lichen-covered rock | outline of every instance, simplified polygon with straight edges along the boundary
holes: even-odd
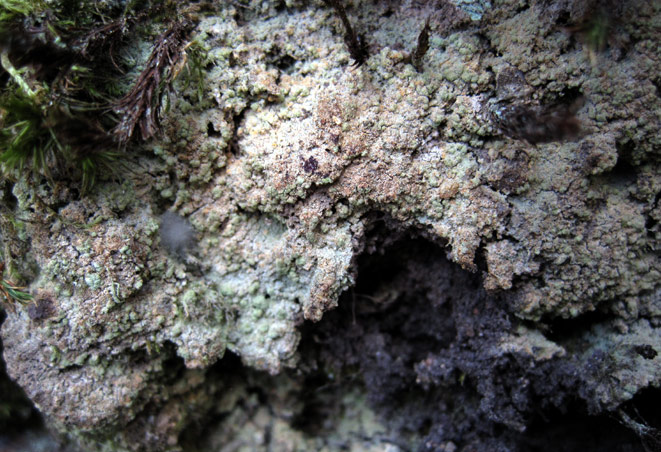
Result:
[[[233,382],[223,356],[230,350],[245,365],[274,375],[294,368],[306,375],[316,364],[332,362],[337,370],[359,367],[368,386],[383,392],[365,397],[347,394],[363,406],[367,398],[382,408],[412,385],[418,390],[468,385],[473,392],[456,391],[479,415],[459,415],[467,424],[443,430],[450,418],[440,413],[409,427],[415,442],[429,429],[427,450],[450,450],[479,443],[489,451],[489,433],[475,426],[478,419],[523,432],[535,407],[564,406],[579,396],[594,413],[615,410],[642,390],[661,385],[661,262],[659,256],[661,99],[659,95],[661,7],[654,2],[629,1],[608,18],[608,49],[594,48],[582,37],[595,9],[576,6],[583,2],[454,1],[472,19],[457,29],[439,29],[443,22],[418,2],[346,2],[349,15],[370,45],[370,58],[361,67],[351,67],[341,20],[322,2],[222,2],[201,13],[194,36],[206,52],[204,87],[179,85],[158,140],[132,152],[121,182],[107,180],[82,200],[68,186],[5,181],[3,199],[12,199],[13,223],[3,222],[4,259],[21,268],[37,267],[30,285],[36,304],[8,311],[1,331],[7,370],[55,427],[85,444],[114,449],[175,450],[186,438],[185,429],[210,411],[251,425],[245,429],[219,430],[206,440],[216,446],[249,437],[252,450],[335,450],[341,442],[314,440],[315,432],[296,427],[303,408],[288,408],[284,399],[305,398],[304,383],[266,398],[281,411],[269,411],[247,382]],[[300,340],[304,321],[320,322],[356,284],[358,256],[377,254],[410,235],[424,239],[432,251],[427,265],[402,250],[408,276],[368,294],[378,317],[406,298],[412,317],[400,326],[365,326],[319,343],[337,350],[306,354]],[[432,31],[420,73],[409,63],[418,36],[429,16]],[[171,230],[159,233],[166,210],[185,218],[185,247]],[[361,434],[386,435],[365,406],[346,418],[362,417]],[[601,315],[575,331],[554,333],[551,327],[597,312]],[[429,397],[449,411],[454,404],[447,396]],[[424,347],[416,350],[417,331],[425,331]],[[272,437],[254,441],[254,432],[269,430]],[[286,378],[265,384],[274,394]],[[458,267],[480,277],[481,288]],[[429,282],[412,271],[439,275]],[[351,351],[351,342],[365,344],[364,351]],[[359,446],[373,451],[387,442]],[[248,380],[266,381],[269,377],[251,375]],[[428,297],[431,308],[414,301]]]

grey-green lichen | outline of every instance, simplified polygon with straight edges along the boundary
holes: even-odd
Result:
[[[227,1],[199,21],[195,34],[207,53],[206,82],[200,103],[196,87],[179,85],[160,139],[130,157],[132,168],[123,174],[124,183],[105,182],[86,198],[77,200],[67,186],[30,185],[23,179],[13,185],[17,215],[31,240],[30,255],[42,270],[29,288],[54,305],[52,317],[35,322],[22,308],[9,314],[2,331],[8,370],[55,425],[74,432],[83,440],[106,438],[138,418],[151,400],[178,420],[168,432],[175,438],[198,401],[175,409],[167,401],[195,399],[206,369],[231,350],[248,366],[275,374],[298,363],[299,325],[306,319],[318,321],[354,283],[356,257],[365,250],[365,236],[375,214],[387,216],[401,230],[415,231],[446,247],[449,258],[466,269],[482,272],[486,289],[503,293],[514,314],[525,319],[572,317],[600,308],[631,324],[631,334],[653,336],[659,327],[639,317],[658,318],[661,269],[658,256],[660,99],[652,81],[660,71],[658,35],[648,34],[661,15],[654,2],[641,2],[636,26],[625,29],[633,42],[621,62],[602,55],[594,68],[587,52],[570,46],[570,35],[553,27],[540,1],[518,12],[514,2],[456,2],[482,20],[482,38],[469,30],[431,37],[423,74],[408,63],[400,42],[415,43],[418,24],[424,24],[426,12],[408,4],[398,16],[380,16],[375,2],[355,2],[358,19],[376,18],[370,39],[378,49],[361,68],[347,69],[350,58],[331,10],[296,2],[280,12],[272,1],[253,1],[246,7]],[[585,133],[580,140],[533,145],[504,135],[490,118],[490,101],[499,98],[496,78],[514,68],[525,74],[521,92],[530,93],[530,103],[559,98],[565,90],[578,89],[588,100],[577,113]],[[183,259],[173,259],[161,245],[158,229],[164,206],[189,220],[199,240]],[[647,385],[659,385],[659,359],[638,367],[599,393],[603,403],[613,407]],[[540,361],[566,352],[536,332],[522,332],[501,346],[530,351]],[[186,377],[178,383],[168,380],[163,363],[175,354],[184,360]],[[604,343],[590,339],[595,348],[628,341],[630,336],[609,331]],[[107,449],[127,446],[119,440]]]

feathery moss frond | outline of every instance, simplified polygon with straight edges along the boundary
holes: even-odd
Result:
[[[24,287],[20,287],[15,284],[4,277],[4,272],[5,266],[4,262],[0,261],[0,302],[4,302],[9,309],[12,309],[16,303],[25,304],[30,302],[33,300],[33,296],[28,293],[23,291]]]
[[[32,301],[33,296],[28,293],[22,291],[23,287],[18,287],[9,281],[2,279],[0,283],[1,287],[0,292],[4,297],[6,302],[18,302],[23,304]]]
[[[53,158],[58,146],[54,132],[49,126],[46,113],[34,100],[17,92],[0,97],[0,163],[6,172],[18,177],[19,173],[25,170],[48,176],[49,172],[49,163]]]
[[[12,20],[19,16],[27,16],[45,10],[47,4],[42,0],[0,0],[0,22],[4,22]]]
[[[131,91],[118,101],[116,110],[122,117],[120,124],[115,128],[115,133],[121,143],[125,143],[130,140],[137,126],[140,130],[142,139],[147,140],[155,135],[159,127],[159,112],[161,104],[161,96],[165,87],[170,85],[179,72],[178,68],[185,59],[186,36],[192,27],[191,21],[183,20],[174,23],[163,33],[158,37],[154,48],[143,70]]]
[[[117,170],[117,164],[121,153],[107,150],[103,150],[80,158],[77,166],[80,170],[81,174],[81,191],[83,194],[89,192],[96,184],[98,174],[115,174]]]
[[[183,90],[188,89],[192,83],[197,88],[198,102],[202,102],[204,97],[204,93],[206,77],[206,73],[204,69],[205,65],[208,64],[208,54],[202,43],[197,40],[193,40],[185,47],[185,71],[183,77]],[[174,74],[176,79],[178,74]]]

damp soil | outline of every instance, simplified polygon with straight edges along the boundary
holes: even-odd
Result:
[[[579,394],[584,388],[576,376],[583,370],[568,360],[557,359],[538,366],[521,355],[493,353],[494,344],[520,324],[507,310],[507,298],[483,291],[479,275],[465,271],[447,260],[444,249],[424,239],[406,237],[378,253],[362,255],[358,263],[358,274],[356,286],[343,296],[336,310],[327,314],[318,324],[308,324],[304,327],[302,354],[309,368],[318,369],[306,378],[309,393],[319,394],[319,388],[361,387],[372,407],[386,424],[403,438],[410,439],[409,450],[431,451],[452,450],[491,451],[620,451],[657,450],[624,424],[615,413],[591,413]],[[328,411],[325,401],[342,399],[337,393],[311,399],[299,419],[299,426],[311,434],[318,434]],[[659,419],[652,407],[660,401],[661,391],[650,390],[645,398],[634,398],[627,408],[648,426],[658,424]]]
[[[325,314],[321,322],[303,324],[300,349],[301,359],[297,368],[275,377],[242,366],[239,358],[230,353],[209,371],[231,387],[245,383],[236,419],[256,423],[261,409],[269,413],[270,419],[279,417],[305,437],[319,439],[330,450],[348,450],[356,446],[356,438],[337,439],[348,400],[363,400],[388,430],[378,441],[401,451],[582,451],[659,451],[658,429],[661,419],[656,408],[661,402],[661,390],[647,389],[614,412],[592,410],[581,396],[589,389],[580,377],[588,371],[569,359],[554,359],[541,363],[515,353],[494,353],[494,345],[522,324],[508,312],[506,298],[483,291],[479,274],[467,272],[447,260],[444,248],[419,237],[396,237],[379,251],[365,252],[356,263],[357,277],[355,286],[341,297],[338,308]],[[186,450],[211,450],[218,442],[218,434],[235,415],[215,412],[200,421],[181,438]],[[561,341],[563,333],[570,334],[576,325],[558,324],[553,339]],[[263,424],[266,445],[273,438],[275,421]],[[586,317],[585,323],[600,321],[595,317]],[[623,422],[622,412],[633,422]]]

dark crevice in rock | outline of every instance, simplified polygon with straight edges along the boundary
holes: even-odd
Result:
[[[566,10],[562,10],[558,15],[555,21],[555,24],[560,27],[565,27],[569,25],[571,19],[569,11]]]
[[[0,341],[0,451],[32,451],[33,442],[40,441],[42,447],[48,447],[48,452],[59,452],[74,451],[73,447],[68,446],[50,435],[45,427],[43,417],[21,388],[10,378],[6,371],[5,361],[2,357],[3,348],[2,341]],[[5,313],[0,306],[0,328],[5,318]]]
[[[186,428],[182,430],[179,436],[178,444],[186,450],[200,450],[200,446],[213,434],[214,430],[221,421],[226,418],[227,413],[220,413],[216,412],[212,409],[198,414]],[[227,379],[228,375],[241,376],[246,372],[239,357],[233,353],[228,351],[222,359],[208,369],[206,378],[210,381],[220,383]]]
[[[346,388],[346,381],[342,382],[334,382],[331,376],[318,372],[310,375],[305,378],[303,382],[301,394],[302,398],[305,402],[301,411],[292,420],[292,427],[311,436],[316,436],[327,435],[333,427],[333,420],[335,416],[339,414],[337,405],[328,402],[333,398],[342,394]]]
[[[638,171],[636,168],[636,162],[634,161],[635,145],[632,141],[625,141],[616,145],[618,155],[616,164],[610,172],[611,181],[615,184],[622,183],[631,184],[635,182],[638,175]]]
[[[166,377],[165,381],[170,381],[172,382],[177,381],[184,377],[186,369],[184,359],[178,356],[176,353],[177,345],[170,341],[165,341],[160,352],[163,355],[168,357],[163,361],[162,366],[163,372]]]
[[[553,409],[537,415],[530,424],[526,434],[519,443],[519,450],[539,452],[551,452],[557,450],[557,441],[562,440],[562,449],[571,452],[596,451],[631,452],[635,451],[656,452],[661,450],[661,435],[659,429],[661,422],[658,407],[661,402],[661,389],[649,388],[642,391],[616,411],[593,416],[588,415],[585,405],[577,400],[573,400],[562,409]]]
[[[422,226],[412,227],[406,225],[394,218],[387,212],[379,210],[370,210],[362,216],[365,226],[365,233],[361,240],[361,245],[357,250],[359,256],[377,253],[383,254],[392,246],[400,242],[411,241],[426,241],[430,246],[436,250],[443,250],[449,247],[447,241],[441,239],[433,233],[431,233]],[[442,256],[446,255],[444,250]]]
[[[382,211],[375,210],[367,213],[363,216],[366,230],[363,240],[363,248],[361,251],[366,254],[372,254],[387,247],[393,243],[401,239],[406,233],[402,225],[392,218],[392,216]]]
[[[190,416],[187,426],[180,433],[177,444],[184,450],[189,452],[215,450],[226,447],[228,443],[218,438],[227,433],[222,430],[233,429],[237,430],[243,427],[242,423],[249,422],[262,408],[272,415],[271,407],[277,405],[278,400],[272,393],[277,390],[278,380],[263,373],[244,366],[238,356],[230,351],[226,351],[223,358],[205,371],[206,396],[202,407]],[[264,435],[263,442],[267,443],[269,439],[270,426],[262,431]],[[236,393],[228,399],[234,401],[234,405],[222,397],[228,393]],[[240,439],[235,440],[239,443]]]
[[[530,8],[530,6],[527,1],[523,2],[522,2],[515,11],[514,15],[518,15],[526,11]]]
[[[652,82],[656,90],[656,95],[659,97],[661,97],[661,77],[658,77],[654,79],[653,78]]]
[[[595,325],[607,322],[610,316],[605,312],[600,310],[595,310],[570,319],[560,318],[547,319],[540,322],[545,328],[545,334],[547,338],[554,342],[561,343],[565,343],[570,342],[581,336],[591,329]]]
[[[570,452],[582,452],[593,451],[632,452],[640,450],[640,444],[635,435],[619,423],[613,415],[590,416],[579,402],[562,410],[554,409],[546,411],[534,417],[525,434],[509,441],[514,446],[511,450],[534,452],[553,452],[559,450]]]
[[[2,184],[2,204],[7,210],[12,211],[15,209],[18,203],[18,199],[17,199],[12,192],[12,188],[13,184],[7,183]]]
[[[618,412],[618,421],[639,438],[645,452],[656,452],[661,451],[661,413],[658,408],[661,404],[661,388],[649,387],[639,392],[631,401],[624,404]]]
[[[580,87],[564,87],[557,95],[556,102],[568,106],[574,105],[581,100],[583,95]]]
[[[343,295],[336,310],[326,313],[321,323],[304,325],[301,353],[308,368],[316,369],[306,380],[310,394],[344,391],[357,388],[365,392],[368,400],[396,432],[406,436],[410,434],[424,435],[444,417],[449,423],[449,416],[445,410],[451,410],[458,401],[438,388],[424,388],[419,383],[420,377],[419,366],[433,354],[447,350],[456,338],[477,333],[473,330],[469,332],[462,314],[458,314],[467,298],[480,298],[480,281],[473,275],[448,262],[442,249],[422,239],[405,238],[401,238],[382,249],[364,253],[358,260],[358,278],[355,287]],[[326,406],[315,396],[303,412],[303,426],[309,433],[320,429],[331,416],[322,407]],[[370,233],[383,238],[389,229],[383,221],[376,221]],[[471,395],[465,388],[457,388],[461,398],[470,399]]]
[[[464,340],[463,345],[454,349],[453,312],[438,312],[447,324],[446,337],[422,337],[409,328],[412,320],[400,317],[410,299],[401,299],[382,310],[376,301],[363,298],[353,303],[354,294],[346,293],[334,316],[328,315],[320,323],[306,326],[302,349],[303,361],[299,372],[274,378],[244,367],[237,356],[230,354],[207,371],[207,381],[216,381],[224,388],[218,394],[238,388],[243,383],[244,390],[236,409],[243,415],[236,417],[220,407],[203,412],[180,434],[179,445],[190,451],[207,450],[219,439],[219,429],[238,422],[255,422],[259,412],[266,408],[272,417],[282,417],[282,408],[274,408],[284,401],[282,389],[293,384],[296,389],[289,393],[289,406],[297,406],[287,422],[310,438],[328,438],[336,432],[346,406],[342,401],[352,394],[363,393],[389,428],[387,435],[378,439],[383,443],[397,444],[402,450],[439,451],[451,443],[461,450],[491,451],[495,450],[522,451],[641,451],[639,438],[618,422],[614,414],[589,415],[585,403],[574,397],[559,397],[565,401],[556,406],[543,400],[543,394],[568,389],[553,380],[569,373],[543,365],[524,378],[530,363],[520,358],[491,358],[493,362],[484,361],[487,354],[472,353],[473,362],[459,363],[459,369],[444,383],[426,387],[418,383],[423,372],[419,365],[412,369],[411,364],[431,350],[444,350],[456,354],[468,351],[470,340]],[[486,415],[485,409],[508,416],[508,404],[499,405],[498,398],[526,409],[525,431],[518,431]],[[623,408],[647,427],[655,425],[656,415],[649,411],[659,399],[649,396],[650,401],[637,397]],[[362,290],[370,290],[379,285],[373,277],[365,276],[356,285]],[[261,426],[267,444],[273,423]],[[408,314],[423,309],[424,302],[418,302]],[[486,392],[494,393],[494,398],[483,398]],[[482,376],[474,370],[485,367]],[[428,365],[433,356],[420,362]],[[531,385],[525,378],[537,379]],[[535,396],[527,394],[534,386]],[[401,245],[417,247],[410,242]]]
[[[165,198],[158,194],[153,197],[154,202],[153,206],[154,214],[161,215],[169,209],[172,205],[174,199],[176,199],[176,194],[179,184],[179,178],[175,169],[171,169],[167,171],[168,182],[167,186],[172,188],[172,194],[169,198]]]
[[[485,241],[487,240],[490,241],[495,240],[495,237],[491,237],[491,238],[483,240],[483,241],[478,248],[475,253],[474,265],[477,270],[478,274],[484,274],[488,273],[487,252]]]
[[[500,350],[493,345],[518,334],[520,322],[511,317],[503,301],[484,292],[478,277],[449,262],[440,248],[422,239],[408,238],[402,233],[381,249],[368,236],[366,251],[358,260],[357,285],[342,296],[337,309],[327,313],[318,324],[304,324],[301,345],[302,369],[307,369],[303,395],[305,406],[294,423],[309,435],[325,435],[332,427],[337,407],[332,403],[353,390],[361,391],[381,418],[403,442],[409,437],[423,438],[418,450],[439,451],[451,442],[463,450],[551,451],[567,444],[568,450],[639,450],[639,439],[593,403],[582,399],[591,393],[602,372],[608,372],[607,359],[597,353],[585,362],[559,357],[538,362],[533,354]],[[595,312],[570,320],[552,320],[540,323],[548,339],[564,344],[574,340],[608,318],[606,313]],[[378,218],[369,235],[382,238],[390,231],[386,218]],[[610,429],[607,435],[600,435],[599,429]],[[648,348],[640,349],[648,356],[653,355]]]
[[[659,231],[658,220],[654,218],[651,214],[646,215],[645,227],[647,232],[647,236],[652,239],[656,237],[655,236]],[[659,206],[659,204],[661,197],[661,192],[656,194],[650,210],[655,209]]]
[[[212,122],[210,120],[207,124],[207,136],[209,137],[218,138],[222,136],[221,132],[216,130]]]
[[[229,142],[228,147],[229,152],[236,158],[240,157],[241,152],[239,144],[240,138],[239,129],[241,125],[244,120],[247,109],[243,109],[241,112],[233,116],[232,120],[233,126],[232,132],[232,136]]]
[[[274,44],[265,55],[267,63],[282,72],[288,73],[297,61],[294,57],[284,52],[278,44]]]

